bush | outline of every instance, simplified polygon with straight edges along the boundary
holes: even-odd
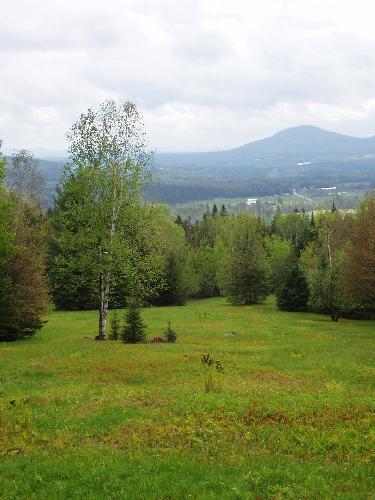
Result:
[[[108,336],[109,340],[116,340],[120,337],[121,327],[121,323],[116,310],[115,310],[112,317],[111,316],[110,325],[111,328]]]
[[[165,337],[167,342],[172,343],[176,342],[177,336],[176,331],[171,328],[171,322],[168,322],[168,327],[166,331],[165,332]]]
[[[140,309],[134,305],[130,305],[130,306],[125,316],[125,323],[121,333],[121,340],[125,343],[137,343],[142,342],[145,338],[145,326],[142,320],[141,316]]]

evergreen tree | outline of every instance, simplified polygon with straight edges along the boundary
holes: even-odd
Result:
[[[227,215],[227,210],[224,204],[222,204],[220,211],[220,215],[224,217],[225,216]]]
[[[218,213],[218,209],[216,203],[214,203],[212,211],[212,216],[215,217]]]
[[[184,230],[185,234],[185,238],[188,243],[190,243],[192,240],[193,239],[194,227],[191,221],[191,217],[189,215],[188,218],[183,221],[182,222],[182,226]]]
[[[289,311],[301,311],[306,310],[309,298],[309,288],[305,277],[297,262],[286,274],[284,284],[277,291],[277,305],[279,309]]]
[[[337,211],[337,208],[335,204],[335,203],[334,199],[332,202],[331,211],[333,213]]]
[[[129,343],[133,344],[138,343],[144,341],[145,337],[145,326],[142,320],[141,315],[140,309],[133,302],[129,307],[127,312],[125,316],[125,323],[123,329],[121,333],[121,340],[125,343]]]
[[[267,297],[269,289],[269,265],[266,257],[265,244],[261,234],[259,234],[257,220],[247,214],[241,214],[236,218],[231,220],[232,225],[230,233],[226,242],[226,252],[224,256],[223,261],[219,263],[218,270],[218,280],[222,291],[230,303],[237,305],[255,304],[260,303]]]
[[[117,310],[115,310],[111,318],[110,322],[111,330],[110,328],[109,339],[112,340],[117,340],[120,336],[121,328],[121,324],[120,319],[119,319]]]
[[[184,288],[181,285],[181,269],[178,257],[175,253],[171,252],[166,259],[165,276],[165,285],[155,302],[159,305],[184,305],[186,301],[186,296]]]
[[[165,337],[168,343],[175,343],[177,338],[177,335],[175,331],[171,327],[171,323],[169,320],[168,325],[168,326],[165,332]]]

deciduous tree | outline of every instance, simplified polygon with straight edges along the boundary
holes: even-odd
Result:
[[[345,271],[345,284],[348,291],[361,308],[373,314],[375,313],[375,193],[371,193],[361,202],[357,212],[351,238],[352,242],[348,254],[348,262]]]
[[[67,134],[70,144],[70,160],[61,183],[56,206],[55,225],[58,230],[56,237],[54,261],[52,263],[52,274],[60,273],[66,265],[78,266],[74,261],[78,261],[81,276],[89,277],[84,284],[94,295],[95,301],[99,303],[99,325],[97,339],[105,339],[107,315],[111,291],[119,268],[124,262],[132,247],[137,227],[136,221],[139,216],[138,208],[141,200],[141,188],[147,177],[147,169],[151,156],[146,140],[141,116],[135,105],[128,102],[119,106],[113,101],[106,101],[95,111],[90,109],[75,123]]]

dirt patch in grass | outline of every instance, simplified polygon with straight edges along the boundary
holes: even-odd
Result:
[[[304,379],[296,379],[281,373],[271,368],[266,368],[262,369],[252,369],[244,376],[245,380],[252,381],[256,381],[277,386],[281,387],[294,388],[304,388],[313,387],[317,388],[317,384],[311,381]]]
[[[313,410],[306,410],[300,413],[293,414],[278,410],[271,410],[265,407],[260,406],[254,403],[244,412],[244,422],[248,425],[254,426],[263,425],[273,425],[280,424],[310,427],[325,429],[343,424],[350,424],[359,427],[366,427],[375,425],[375,414],[373,410],[364,404],[360,404],[350,405],[346,408],[336,409],[326,405],[319,409]]]

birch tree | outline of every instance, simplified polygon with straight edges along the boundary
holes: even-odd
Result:
[[[106,101],[96,111],[90,109],[72,126],[67,135],[70,145],[69,149],[70,157],[61,182],[57,203],[58,210],[57,225],[60,229],[60,238],[59,245],[70,251],[70,258],[74,254],[81,271],[90,277],[87,287],[96,289],[99,306],[99,322],[97,340],[105,339],[107,317],[111,288],[116,277],[115,270],[126,258],[130,251],[136,225],[137,209],[140,203],[141,189],[148,176],[148,167],[152,154],[148,149],[141,116],[135,105],[129,102],[119,106],[113,101]],[[55,256],[56,265],[70,264],[63,259],[64,252]]]
[[[344,286],[344,271],[347,266],[347,259],[348,237],[351,226],[351,219],[338,211],[331,213],[323,213],[319,215],[317,222],[317,236],[315,241],[309,244],[302,254],[301,261],[310,289],[310,304],[314,310],[328,313],[333,321],[337,322],[342,313],[349,313],[353,306]]]
[[[13,153],[11,160],[8,165],[6,179],[7,184],[17,198],[22,198],[29,203],[39,206],[42,204],[45,192],[45,180],[40,169],[37,161],[30,152],[24,149],[22,149]]]

